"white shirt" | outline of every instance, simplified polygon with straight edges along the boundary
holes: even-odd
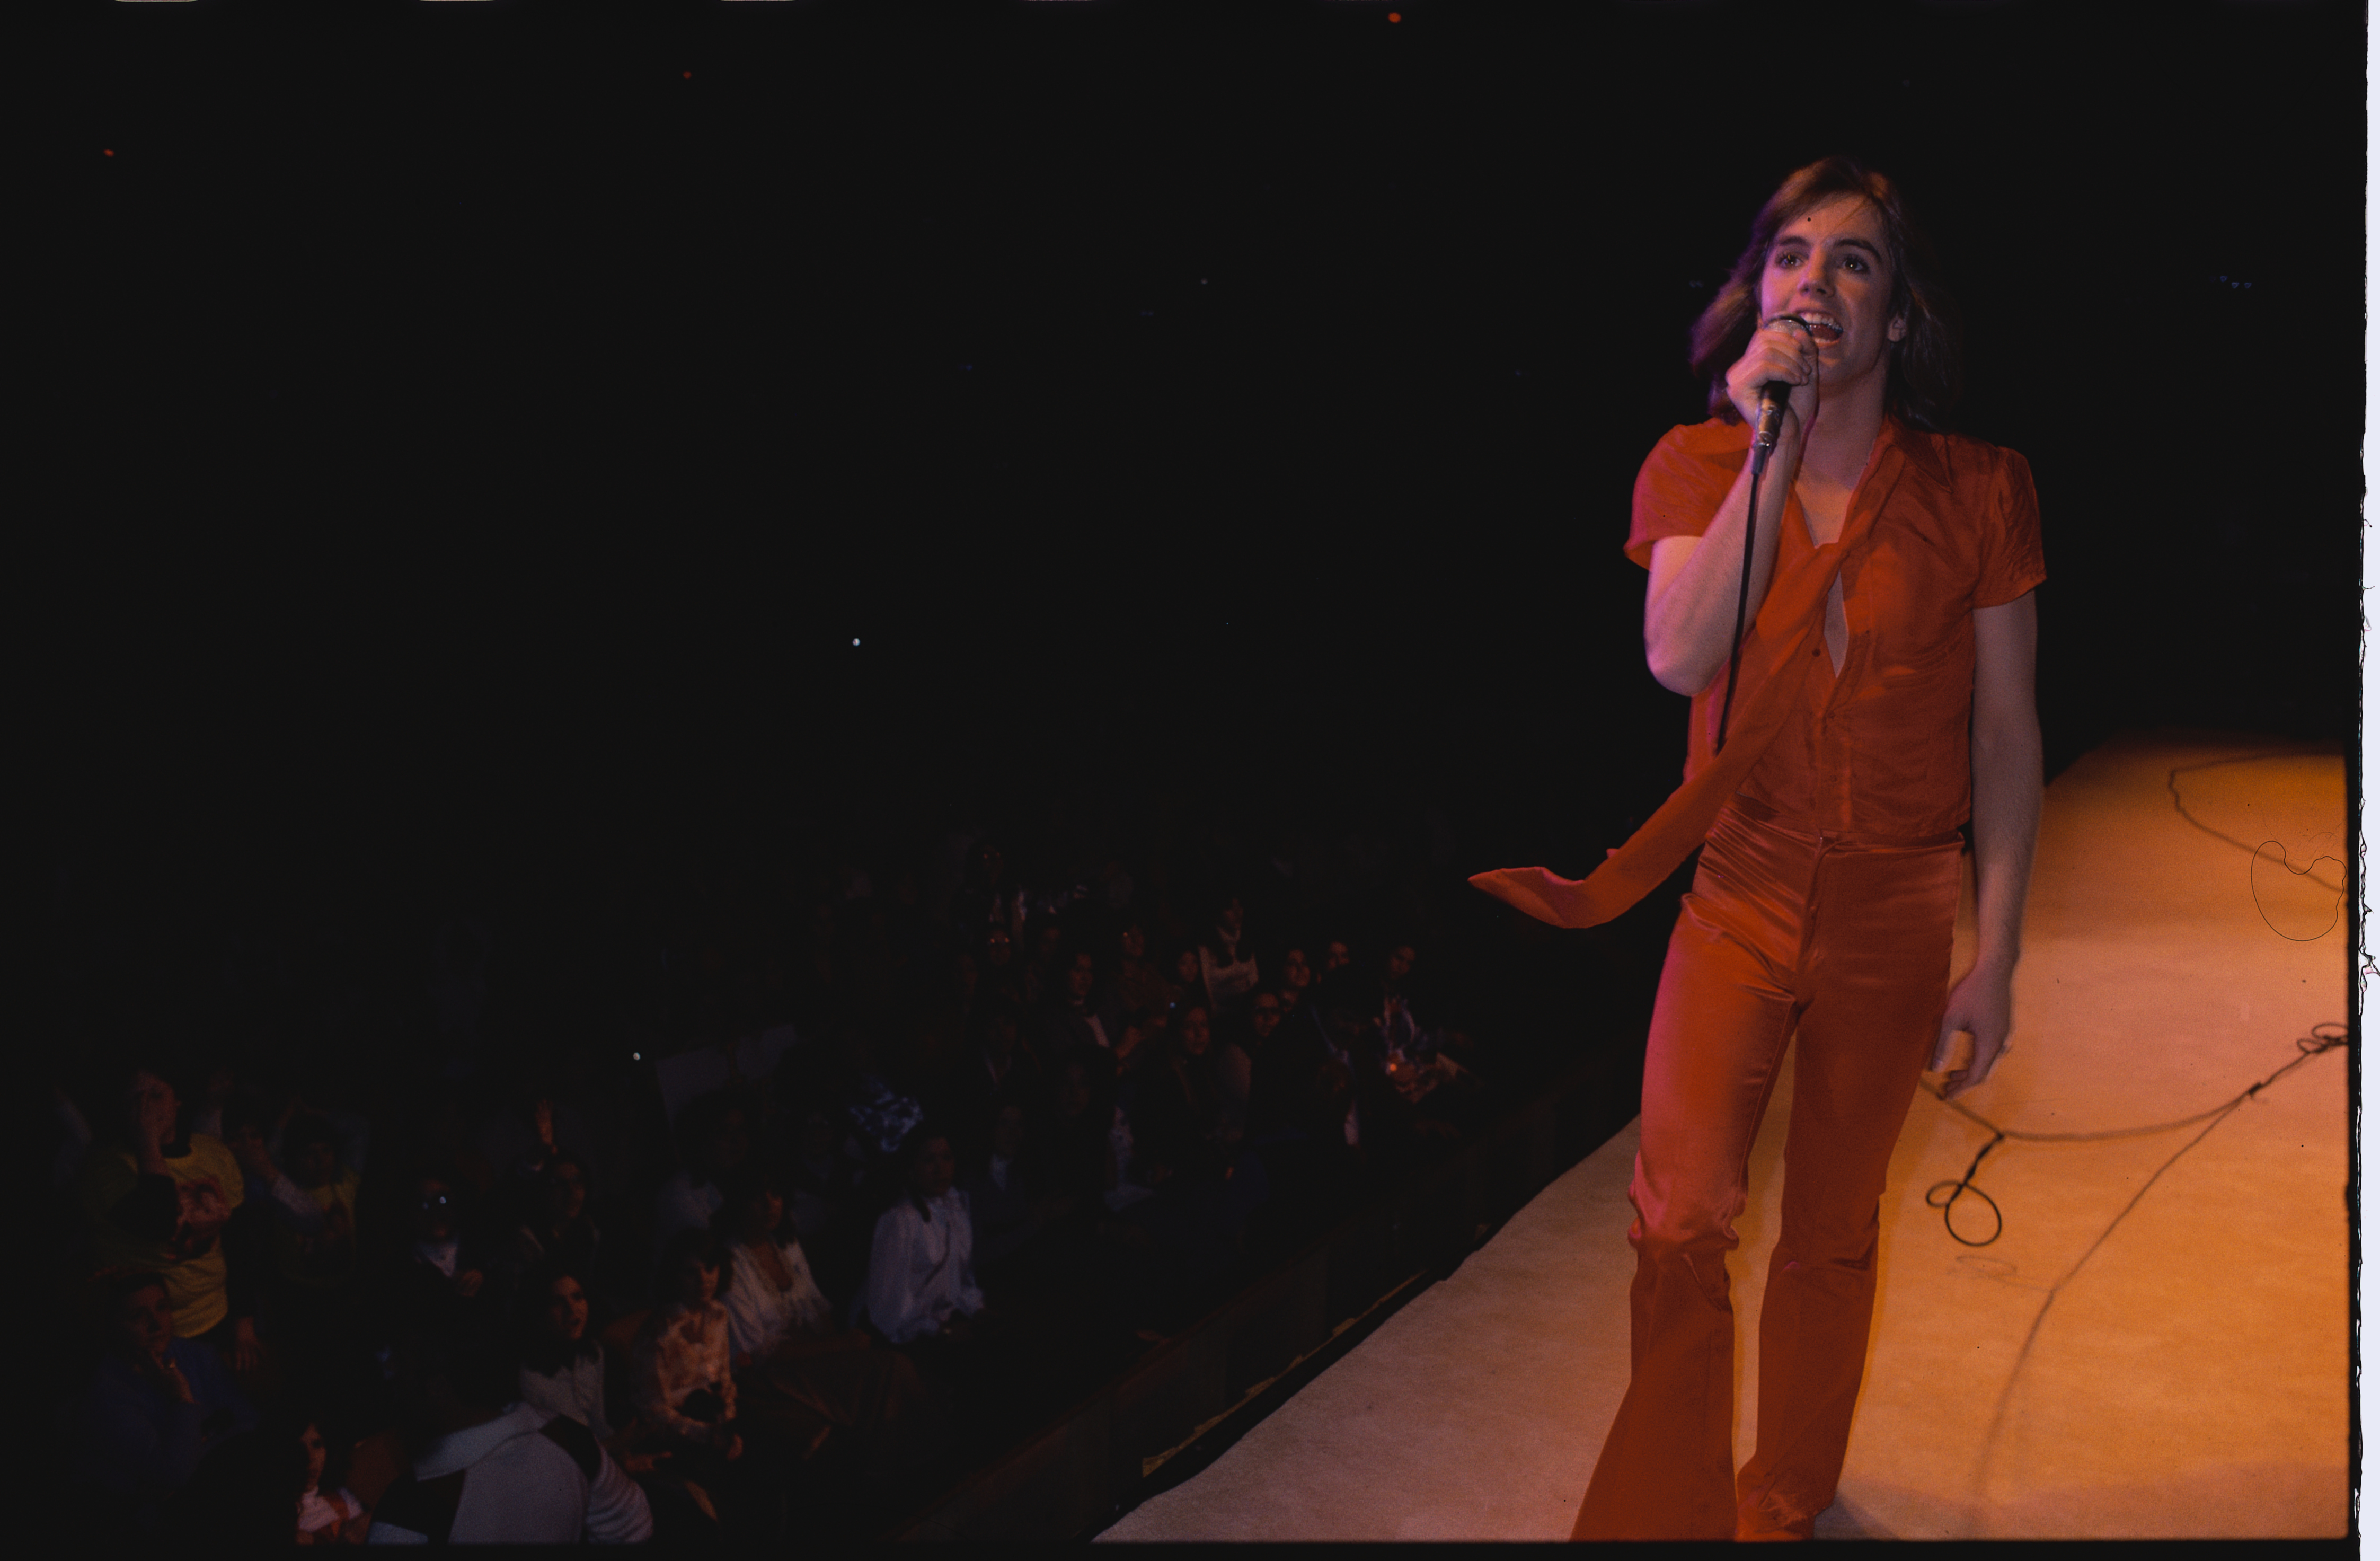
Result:
[[[641,1543],[651,1537],[651,1516],[643,1493],[610,1457],[597,1448],[597,1468],[591,1478],[562,1445],[541,1433],[552,1414],[526,1404],[515,1404],[495,1420],[437,1438],[414,1463],[414,1478],[423,1484],[457,1473],[465,1475],[448,1538],[457,1543]],[[377,1517],[366,1539],[370,1543],[428,1543],[431,1537]]]
[[[680,1170],[664,1182],[655,1196],[656,1216],[654,1251],[657,1257],[665,1250],[671,1239],[684,1229],[709,1228],[712,1216],[724,1201],[722,1190],[707,1182],[697,1186],[690,1172]]]
[[[954,1189],[925,1205],[930,1218],[922,1213],[915,1195],[905,1197],[880,1216],[875,1228],[867,1280],[854,1309],[856,1318],[866,1318],[890,1343],[902,1344],[937,1333],[953,1313],[971,1316],[985,1304],[971,1270],[972,1226],[965,1195]]]
[[[517,1386],[524,1402],[537,1409],[569,1417],[587,1426],[599,1441],[608,1441],[613,1434],[604,1407],[604,1361],[600,1344],[592,1356],[575,1355],[561,1371],[549,1376],[522,1365],[517,1373]]]
[[[737,1353],[763,1357],[795,1331],[815,1329],[831,1319],[832,1307],[817,1285],[798,1240],[787,1240],[776,1248],[793,1280],[792,1288],[781,1291],[757,1253],[738,1243],[732,1253],[732,1275],[721,1299],[729,1313],[730,1349]]]

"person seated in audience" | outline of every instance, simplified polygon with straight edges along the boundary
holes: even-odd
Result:
[[[630,1453],[611,1422],[607,1402],[604,1350],[591,1322],[591,1306],[582,1279],[565,1261],[548,1260],[526,1275],[517,1296],[514,1318],[517,1360],[516,1396],[522,1402],[571,1418],[585,1425],[632,1476],[653,1467],[654,1455]]]
[[[163,1276],[179,1338],[202,1338],[241,1372],[257,1371],[264,1360],[252,1311],[234,1310],[231,1261],[223,1237],[244,1196],[245,1178],[230,1151],[215,1137],[184,1130],[178,1091],[163,1063],[140,1059],[116,1071],[114,1099],[121,1114],[115,1137],[95,1142],[85,1156],[79,1178],[79,1197],[94,1258],[103,1265],[145,1268]],[[253,1291],[238,1286],[244,1301]]]
[[[392,1270],[382,1276],[373,1301],[375,1329],[386,1346],[403,1319],[428,1318],[460,1325],[485,1327],[497,1312],[486,1276],[486,1264],[465,1237],[462,1193],[442,1167],[431,1166],[415,1175],[406,1202],[406,1243]]]
[[[1110,1141],[1113,1107],[1101,1111],[1084,1060],[1078,1056],[1055,1067],[1040,1104],[1041,1117],[1038,1135],[1042,1152],[1037,1158],[1031,1185],[1037,1197],[1049,1204],[1087,1212],[1096,1209],[1117,1184],[1123,1168],[1113,1162]]]
[[[518,1400],[515,1361],[501,1332],[445,1314],[406,1318],[392,1342],[389,1379],[409,1467],[386,1489],[372,1514],[369,1543],[642,1543],[652,1535],[651,1511],[645,1494],[586,1426],[570,1417]]]
[[[1296,1010],[1313,986],[1317,978],[1305,949],[1293,944],[1282,952],[1280,967],[1280,979],[1274,985],[1285,1016]]]
[[[846,1131],[833,1110],[817,1100],[799,1101],[787,1112],[793,1128],[776,1169],[787,1201],[788,1223],[809,1256],[820,1288],[831,1297],[854,1295],[864,1265],[869,1231],[859,1204],[865,1172],[861,1160],[849,1149]]]
[[[1030,1098],[1043,1075],[1046,1053],[1021,1033],[1023,1028],[1015,1006],[996,994],[980,1003],[956,1070],[943,1083],[937,1104],[947,1116],[972,1117],[1001,1102]]]
[[[1249,1108],[1258,1058],[1266,1054],[1270,1040],[1282,1019],[1282,1003],[1277,991],[1260,990],[1252,994],[1246,1019],[1235,1025],[1217,1054],[1224,1127],[1232,1137],[1245,1137],[1249,1124]]]
[[[1043,1055],[1055,1056],[1079,1051],[1114,1052],[1122,1030],[1123,1015],[1111,992],[1099,990],[1094,956],[1087,948],[1063,958],[1061,977],[1039,1020]]]
[[[1245,997],[1258,983],[1259,972],[1253,947],[1245,934],[1243,904],[1236,896],[1226,896],[1217,903],[1210,929],[1201,935],[1197,946],[1201,982],[1209,1014],[1236,1015],[1243,1009]]]
[[[1032,1196],[1028,1184],[1032,1174],[1025,1164],[1029,1140],[1027,1116],[1022,1104],[1006,1104],[994,1111],[989,1147],[963,1177],[959,1184],[970,1212],[974,1260],[979,1275],[990,1277],[1022,1250],[1058,1210],[1046,1207]]]
[[[1126,921],[1116,937],[1119,957],[1115,984],[1121,1006],[1128,1012],[1152,1008],[1161,1011],[1182,994],[1182,988],[1168,979],[1148,954],[1146,928],[1136,918]]]
[[[86,1289],[86,1316],[96,1320],[102,1337],[101,1360],[81,1390],[62,1408],[59,1429],[70,1478],[92,1494],[84,1510],[99,1517],[103,1531],[155,1530],[162,1504],[188,1482],[205,1453],[226,1438],[254,1429],[258,1417],[216,1351],[194,1340],[178,1337],[164,1277],[154,1271],[121,1266],[101,1271]]]
[[[360,1177],[340,1165],[342,1137],[331,1123],[310,1113],[298,1116],[282,1131],[287,1172],[273,1163],[260,1119],[236,1104],[228,1114],[232,1135],[228,1142],[248,1187],[244,1207],[270,1210],[274,1323],[292,1340],[311,1341],[330,1325],[357,1272],[356,1208]]]
[[[902,1196],[877,1221],[865,1286],[856,1309],[856,1319],[890,1344],[905,1347],[934,1339],[966,1340],[985,1303],[972,1269],[973,1230],[965,1199],[954,1187],[956,1165],[949,1136],[937,1127],[923,1124],[914,1131],[901,1160],[906,1174]]]
[[[520,1402],[568,1418],[587,1427],[604,1450],[645,1492],[659,1539],[717,1537],[719,1517],[709,1492],[670,1468],[671,1454],[656,1448],[650,1423],[632,1415],[624,1426],[613,1426],[607,1396],[607,1364],[604,1349],[591,1322],[591,1305],[582,1278],[565,1262],[548,1261],[527,1276],[515,1309],[516,1389]]]
[[[654,1249],[657,1258],[683,1231],[706,1230],[724,1198],[720,1186],[743,1167],[750,1156],[751,1145],[743,1104],[723,1090],[690,1101],[680,1112],[676,1133],[686,1163],[664,1181],[655,1197]],[[657,1274],[654,1293],[658,1298],[669,1294],[667,1277]]]
[[[556,1153],[548,1157],[540,1170],[516,1186],[516,1221],[497,1259],[494,1278],[500,1307],[509,1311],[528,1275],[542,1264],[560,1262],[575,1274],[593,1274],[601,1236],[588,1211],[588,1188],[583,1170],[574,1155]]]
[[[699,1461],[704,1465],[733,1463],[746,1451],[737,1421],[737,1388],[734,1381],[729,1312],[718,1297],[722,1273],[731,1260],[724,1242],[708,1228],[678,1231],[664,1250],[655,1284],[660,1299],[638,1331],[631,1349],[631,1381],[635,1412],[654,1427],[663,1445],[678,1452],[716,1455]]]
[[[739,1178],[721,1213],[731,1259],[722,1298],[728,1311],[730,1345],[744,1423],[766,1425],[803,1457],[815,1453],[839,1426],[855,1437],[865,1453],[865,1472],[882,1483],[896,1477],[901,1442],[925,1396],[913,1364],[897,1351],[872,1349],[864,1330],[837,1327],[829,1300],[813,1281],[799,1241],[784,1226],[784,1201],[772,1178],[754,1171]]]
[[[298,1436],[305,1455],[306,1483],[299,1496],[297,1527],[298,1543],[350,1543],[368,1531],[369,1515],[355,1493],[336,1484],[324,1491],[330,1452],[318,1420],[308,1417]]]
[[[476,1136],[476,1147],[501,1186],[511,1180],[534,1180],[557,1157],[567,1156],[577,1164],[582,1179],[591,1180],[592,1147],[590,1131],[577,1111],[558,1099],[558,1090],[548,1069],[533,1062],[524,1062],[514,1067],[505,1105],[491,1114]]]
[[[1160,1189],[1176,1177],[1198,1178],[1220,1174],[1227,1160],[1225,1093],[1219,1060],[1213,1054],[1209,1012],[1202,1003],[1188,1000],[1177,1013],[1168,1040],[1137,1080],[1129,1114],[1140,1184]]]

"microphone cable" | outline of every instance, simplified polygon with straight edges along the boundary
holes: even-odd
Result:
[[[1729,716],[1740,670],[1742,646],[1747,609],[1761,479],[1773,445],[1761,442],[1759,423],[1755,424],[1755,437],[1749,454],[1751,473],[1738,599],[1731,639],[1728,678],[1713,747],[1714,755],[1723,750]],[[1776,317],[1764,324],[1791,324],[1809,335],[1809,327],[1799,318],[1789,314]],[[1764,387],[1764,397],[1778,385],[1783,382],[1772,382]]]
[[[2296,1042],[2299,1056],[2219,1106],[2190,1117],[2149,1126],[2086,1133],[2033,1133],[2003,1128],[1951,1100],[1942,1103],[1995,1133],[1959,1181],[1939,1183],[1927,1193],[1928,1204],[1943,1210],[1946,1227],[1954,1239],[1969,1247],[1987,1246],[2000,1236],[1999,1212],[1989,1197],[1971,1185],[1975,1171],[1990,1150],[2002,1141],[2084,1142],[2145,1136],[2204,1122],[2205,1126],[2159,1165],[2064,1274],[2047,1287],[2004,1383],[1979,1450],[1973,1483],[1979,1491],[1985,1487],[1993,1455],[2008,1418],[2020,1378],[2058,1297],[2166,1173],[2234,1112],[2278,1080],[2321,1054],[2348,1045],[2350,1038],[2346,1024],[2330,1022],[2316,1025]],[[1949,1227],[1949,1209],[1968,1190],[1992,1207],[1997,1226],[1992,1237],[1980,1241],[1967,1239]],[[1952,1190],[1937,1202],[1945,1189]]]
[[[2172,1165],[2211,1132],[2221,1120],[2313,1057],[2349,1043],[2348,1026],[2335,1021],[2316,1025],[2296,1042],[2299,1056],[2219,1106],[2182,1119],[2139,1127],[2078,1133],[2029,1132],[2002,1128],[1968,1107],[1945,1097],[1939,1090],[1931,1091],[1947,1107],[1992,1132],[1993,1137],[1979,1149],[1962,1177],[1936,1183],[1926,1193],[1927,1205],[1942,1212],[1946,1232],[1962,1246],[1980,1248],[1994,1244],[2004,1231],[2004,1218],[1996,1201],[1973,1182],[1986,1156],[2003,1141],[2077,1143],[2144,1137],[2204,1123],[2208,1124],[2153,1174],[2074,1265],[2078,1269]],[[1960,1234],[1951,1221],[1951,1210],[1961,1198],[1973,1194],[1992,1212],[1995,1226],[1991,1236],[1973,1240]]]

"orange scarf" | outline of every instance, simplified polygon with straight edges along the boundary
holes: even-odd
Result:
[[[1736,707],[1724,750],[1711,752],[1723,678],[1696,698],[1685,781],[1633,835],[1584,880],[1564,879],[1541,867],[1492,870],[1471,876],[1470,884],[1541,921],[1560,927],[1588,928],[1618,918],[1667,879],[1701,844],[1724,806],[1801,705],[1803,689],[1824,648],[1825,600],[1846,558],[1864,543],[1907,463],[1893,423],[1888,419],[1871,472],[1864,474],[1838,541],[1821,547],[1812,543],[1797,497],[1789,493],[1772,581],[1743,646]]]

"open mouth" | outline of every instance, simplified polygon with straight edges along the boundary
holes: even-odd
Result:
[[[1804,314],[1797,316],[1808,329],[1814,341],[1822,347],[1834,344],[1841,339],[1843,332],[1840,323],[1829,317],[1820,314]]]

